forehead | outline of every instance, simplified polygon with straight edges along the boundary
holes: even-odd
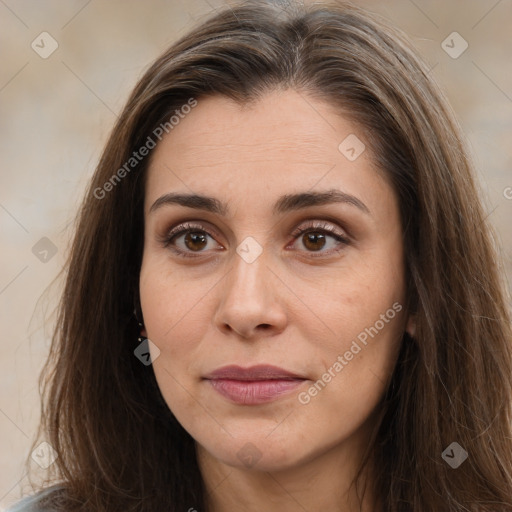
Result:
[[[349,140],[359,152],[364,146],[365,135],[356,124],[338,114],[329,104],[292,90],[270,92],[250,105],[240,105],[226,97],[214,96],[198,100],[198,104],[159,143],[151,156],[146,189],[146,210],[160,194],[170,191],[205,193],[215,191],[225,195],[239,194],[246,198],[256,197],[264,201],[272,191],[291,190],[343,188],[346,192],[366,196],[371,186],[382,189],[386,185],[374,169],[367,147],[356,160],[347,159],[345,140]]]
[[[324,163],[328,157],[326,150],[328,146],[336,151],[341,138],[357,130],[350,122],[335,115],[329,105],[292,90],[270,92],[257,101],[249,104],[241,105],[226,97],[217,95],[199,99],[197,106],[179,122],[165,138],[165,142],[157,148],[154,158],[158,159],[166,146],[178,151],[182,161],[204,157],[213,163],[220,159],[224,160],[226,156],[237,157],[250,151],[254,158],[263,159],[270,149],[274,156],[290,156]]]

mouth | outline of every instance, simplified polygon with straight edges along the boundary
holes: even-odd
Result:
[[[307,381],[306,377],[275,366],[267,365],[259,365],[248,368],[243,368],[239,366],[229,365],[218,369],[203,377],[215,391],[232,402],[243,405],[258,405],[276,400],[290,393]]]

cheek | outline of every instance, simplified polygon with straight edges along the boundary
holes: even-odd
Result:
[[[196,376],[198,362],[204,359],[204,346],[200,343],[206,337],[211,325],[212,314],[211,307],[211,299],[213,288],[219,279],[211,276],[195,277],[170,267],[167,257],[149,253],[143,261],[140,277],[140,299],[148,338],[160,349],[159,357],[152,363],[157,381],[170,407],[170,401],[179,402],[184,407],[192,406],[193,402],[187,403],[191,398],[184,390],[183,386],[189,387],[191,376]]]
[[[158,385],[169,408],[180,417],[180,411],[187,411],[187,416],[191,421],[200,420],[201,413],[191,395],[183,390],[189,388],[190,368],[197,359],[197,348],[207,324],[206,319],[201,309],[202,304],[200,299],[204,292],[200,282],[181,277],[179,272],[170,272],[168,263],[148,255],[143,261],[140,277],[140,299],[148,338],[159,348],[160,353],[152,365]]]
[[[405,299],[403,276],[393,268],[400,268],[396,262],[374,260],[374,262],[362,261],[355,265],[345,269],[332,279],[326,282],[321,292],[318,292],[314,302],[315,308],[329,332],[328,339],[333,341],[323,346],[327,349],[335,350],[337,354],[349,350],[352,342],[358,338],[364,342],[369,329],[375,334],[374,328],[377,323],[378,338],[382,340],[383,344],[387,344],[387,338],[395,339],[400,333],[403,328],[403,304]]]
[[[172,349],[171,345],[179,346],[180,331],[187,330],[190,339],[193,339],[193,331],[205,324],[196,320],[202,309],[202,299],[208,287],[202,280],[185,277],[183,273],[176,269],[172,269],[165,257],[157,257],[150,254],[143,260],[140,277],[140,297],[145,326],[148,333],[148,337],[158,344],[161,350]]]
[[[345,332],[341,332],[336,344],[328,348],[324,346],[321,358],[323,371],[317,375],[317,379],[297,397],[304,417],[312,420],[305,422],[304,433],[314,438],[317,419],[323,419],[323,435],[327,438],[337,439],[341,436],[345,437],[356,431],[369,417],[379,404],[391,377],[402,338],[402,327],[403,320],[399,311],[397,315],[389,303],[388,323],[378,318],[381,313],[385,314],[388,309],[380,310],[376,317],[367,311],[356,318],[352,318]]]
[[[379,251],[360,259],[338,273],[325,287],[323,300],[318,302],[317,308],[322,314],[322,319],[330,331],[328,338],[318,348],[317,353],[324,369],[323,373],[317,376],[317,384],[306,390],[302,403],[310,401],[314,408],[328,407],[341,408],[361,419],[375,407],[385,389],[393,370],[403,336],[405,320],[404,309],[404,279],[400,270],[402,264],[398,253]]]

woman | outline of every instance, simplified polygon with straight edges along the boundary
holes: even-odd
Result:
[[[511,377],[511,328],[491,239],[457,124],[423,63],[402,34],[361,9],[349,5],[273,6],[257,3],[223,9],[162,54],[139,81],[111,134],[83,204],[71,254],[58,325],[44,375],[45,392],[40,437],[48,440],[58,457],[49,468],[48,488],[12,510],[91,511],[332,511],[512,511]]]

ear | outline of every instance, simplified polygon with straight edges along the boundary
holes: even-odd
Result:
[[[145,328],[146,327],[142,327],[140,331],[141,336],[145,337],[146,339],[147,337],[147,332]]]
[[[416,319],[415,315],[411,314],[409,314],[406,325],[406,332],[413,338],[415,337],[416,331]]]

